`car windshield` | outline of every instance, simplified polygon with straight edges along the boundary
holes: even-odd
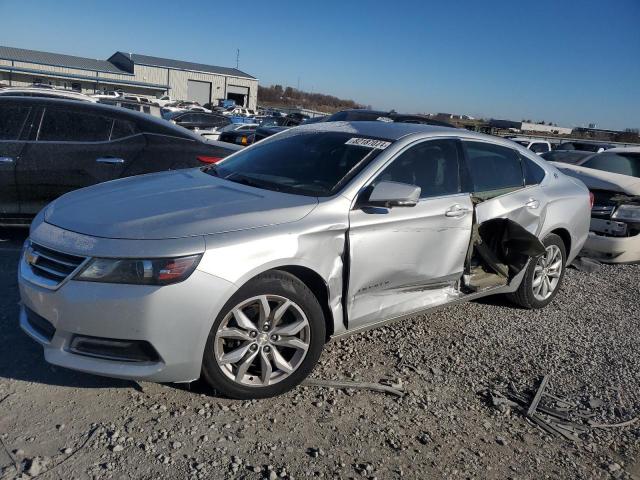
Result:
[[[547,161],[561,162],[569,164],[576,164],[583,160],[587,157],[593,154],[589,152],[570,150],[566,151],[558,150],[543,153],[542,156]]]
[[[358,172],[381,152],[381,148],[390,145],[389,141],[367,137],[372,142],[363,141],[361,137],[353,140],[354,135],[342,132],[297,131],[264,141],[236,154],[213,167],[204,167],[207,173],[232,181],[266,189],[310,196],[330,196],[338,191]]]
[[[589,158],[583,163],[580,166],[618,174],[626,175],[638,178],[640,178],[640,152],[603,152]]]

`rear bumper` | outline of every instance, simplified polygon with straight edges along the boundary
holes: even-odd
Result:
[[[592,232],[590,232],[580,255],[598,260],[604,263],[633,263],[640,262],[640,235],[629,237],[614,237],[598,235]]]

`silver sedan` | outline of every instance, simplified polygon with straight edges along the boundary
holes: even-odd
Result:
[[[43,209],[34,221],[20,262],[21,328],[44,347],[45,359],[52,364],[106,376],[166,382],[189,382],[202,376],[218,391],[236,398],[266,397],[283,393],[301,382],[313,369],[326,341],[441,306],[503,293],[524,308],[541,308],[551,302],[561,286],[565,267],[583,247],[589,229],[590,197],[584,185],[514,143],[462,130],[411,124],[375,122],[333,122],[297,127],[258,143],[210,167],[146,175],[101,184],[65,195]]]

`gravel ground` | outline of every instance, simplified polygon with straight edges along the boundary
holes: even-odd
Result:
[[[208,395],[203,385],[167,385],[129,382],[101,378],[49,366],[44,362],[41,348],[22,333],[17,326],[16,266],[21,234],[3,232],[10,240],[0,243],[0,321],[5,345],[0,351],[0,439],[0,478],[208,478],[287,479],[312,477],[335,478],[640,478],[640,421],[627,427],[588,430],[577,443],[551,436],[529,423],[518,409],[493,405],[489,393],[510,384],[531,395],[544,374],[551,375],[547,391],[576,403],[595,414],[592,421],[615,424],[640,415],[640,266],[603,266],[594,274],[568,269],[563,288],[552,304],[542,311],[519,310],[497,298],[450,308],[329,344],[312,376],[324,379],[352,379],[393,384],[407,392],[402,398],[366,390],[301,387],[281,397],[262,401],[235,401]]]

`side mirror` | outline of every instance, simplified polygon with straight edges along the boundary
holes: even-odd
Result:
[[[421,188],[417,186],[408,184],[390,181],[381,181],[371,190],[368,198],[363,199],[362,206],[368,206],[389,208],[396,207],[412,207],[416,205],[420,197]]]

